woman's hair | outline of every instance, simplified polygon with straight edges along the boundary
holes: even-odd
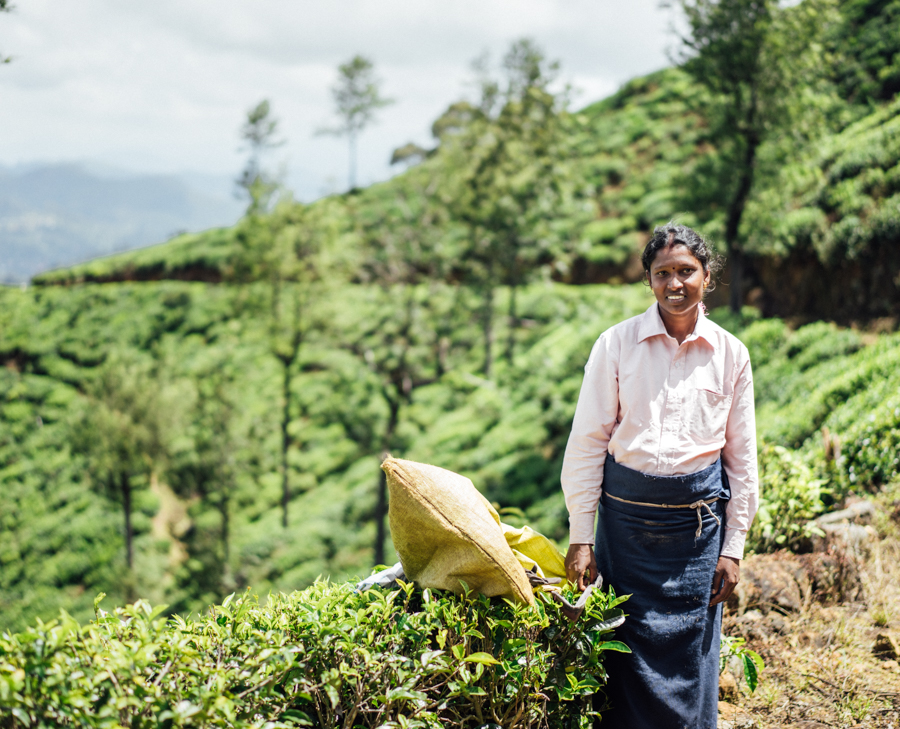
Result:
[[[701,264],[704,271],[708,271],[711,275],[710,284],[707,291],[713,290],[715,286],[715,276],[721,269],[724,263],[724,259],[712,250],[708,243],[701,235],[691,228],[672,222],[656,227],[642,254],[641,259],[644,270],[649,273],[652,264],[658,252],[663,249],[676,245],[684,245]]]

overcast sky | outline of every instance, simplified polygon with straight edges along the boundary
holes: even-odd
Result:
[[[467,94],[471,60],[486,50],[498,59],[513,40],[528,35],[562,64],[563,76],[580,90],[578,107],[608,95],[629,78],[667,66],[670,15],[654,0],[242,0],[158,0],[151,2],[112,0],[18,0],[13,13],[0,15],[0,53],[13,56],[13,63],[0,67],[0,165],[82,160],[134,172],[175,173],[188,172],[235,176],[243,162],[237,133],[247,109],[263,98],[269,99],[287,141],[274,158],[288,170],[288,182],[304,200],[346,187],[347,153],[344,140],[314,135],[316,130],[335,123],[329,89],[335,80],[337,65],[360,53],[374,61],[385,94],[396,101],[360,139],[359,181],[363,185],[392,175],[388,160],[393,149],[409,141],[430,144],[430,124],[449,104]]]

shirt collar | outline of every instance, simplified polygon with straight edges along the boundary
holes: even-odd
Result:
[[[657,335],[669,336],[659,313],[658,304],[654,301],[641,317],[638,333],[638,343]],[[702,339],[715,349],[717,341],[714,330],[714,326],[702,312],[698,317],[693,333],[688,336],[684,341],[692,341],[696,339]]]

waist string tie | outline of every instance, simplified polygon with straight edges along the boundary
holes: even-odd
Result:
[[[706,500],[699,500],[689,504],[681,504],[673,505],[631,501],[606,493],[606,497],[623,503],[645,507],[669,509],[692,509],[696,511],[698,521],[698,525],[695,535],[695,540],[701,536],[702,532],[702,509],[705,507],[709,514],[716,520],[717,524],[721,525],[720,518],[710,509],[710,504],[720,500],[720,497],[716,497]]]

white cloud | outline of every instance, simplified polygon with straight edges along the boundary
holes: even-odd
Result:
[[[530,36],[562,63],[565,78],[584,91],[578,101],[585,104],[611,92],[628,78],[666,65],[667,17],[654,0],[442,0],[180,0],[134,3],[117,0],[30,0],[0,18],[0,50],[14,56],[13,64],[0,68],[0,164],[84,160],[149,172],[202,171],[234,174],[242,163],[236,134],[247,108],[268,97],[290,143],[281,150],[301,197],[308,198],[328,188],[340,188],[346,177],[346,152],[342,140],[313,135],[316,129],[333,121],[329,90],[338,64],[361,52],[374,60],[386,92],[396,103],[382,111],[379,123],[364,133],[360,153],[360,181],[366,183],[391,175],[387,162],[392,148],[412,139],[428,143],[430,123],[449,103],[463,95],[471,59],[487,49],[497,58],[514,38]]]

